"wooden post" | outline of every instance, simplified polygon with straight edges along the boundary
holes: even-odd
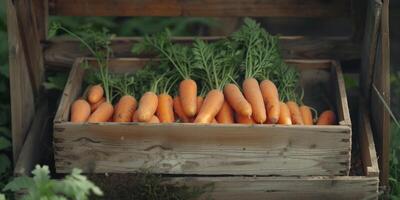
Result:
[[[17,162],[19,155],[28,133],[32,134],[31,125],[36,112],[35,106],[37,105],[36,99],[40,98],[41,87],[44,77],[44,71],[42,51],[40,44],[40,39],[45,39],[47,30],[47,11],[42,10],[47,7],[47,1],[35,0],[34,1],[24,0],[15,1],[11,0],[7,0],[7,15],[9,43],[9,56],[11,103],[13,150],[13,159],[15,164]]]

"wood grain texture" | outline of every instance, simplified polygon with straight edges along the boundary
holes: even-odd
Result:
[[[25,54],[26,61],[27,67],[29,74],[29,80],[32,86],[35,98],[39,98],[38,95],[39,95],[44,77],[43,53],[40,42],[40,34],[37,28],[38,28],[37,17],[35,8],[33,5],[33,1],[29,0],[11,1],[15,3],[15,7],[18,27],[21,40],[21,47]]]
[[[83,1],[77,0],[50,0],[50,14],[55,15],[82,16],[205,16],[226,17],[245,16],[262,17],[266,16],[275,17],[341,17],[350,16],[350,1],[344,0],[327,1],[325,0],[311,0],[307,1],[285,0],[276,1],[270,0],[201,0],[154,0],[150,1],[132,0],[87,0]]]
[[[390,108],[390,57],[389,34],[389,20],[388,16],[389,10],[389,0],[384,0],[382,6],[382,14],[380,26],[380,33],[378,37],[378,42],[373,73],[371,91],[371,104],[370,108],[372,115],[371,114],[372,129],[376,135],[377,141],[377,148],[381,173],[380,172],[381,185],[385,186],[389,186],[389,167],[390,145],[390,116],[385,104]]]
[[[364,174],[367,176],[379,177],[379,170],[377,154],[374,141],[373,134],[371,126],[370,116],[365,103],[365,100],[361,100],[359,108],[360,113],[359,116],[359,135],[361,151],[361,158],[362,158]]]
[[[222,175],[220,174],[251,175],[299,175],[303,176],[312,175],[347,175],[349,169],[351,146],[351,129],[350,125],[322,126],[290,126],[268,125],[249,126],[243,125],[216,125],[176,124],[148,124],[126,123],[75,124],[68,121],[70,103],[78,97],[83,75],[83,69],[79,64],[81,59],[75,63],[66,86],[55,120],[54,129],[54,138],[56,167],[58,172],[68,172],[74,167],[78,167],[87,172],[132,172],[143,168],[147,168],[156,173]],[[315,85],[324,82],[329,85],[329,80],[332,65],[332,61],[320,61],[320,67],[317,61],[299,61],[289,60],[290,63],[302,63],[301,72],[309,75],[302,77],[302,83],[309,85],[313,80]],[[111,71],[123,73],[129,70],[133,71],[143,66],[143,59],[128,58],[112,60]],[[338,115],[339,121],[346,120]],[[313,73],[306,73],[307,69]]]
[[[344,176],[342,177],[260,177],[193,177],[171,178],[166,178],[167,183],[183,184],[188,185],[202,186],[204,187],[209,185],[213,188],[210,193],[206,193],[201,199],[207,199],[210,197],[213,199],[222,199],[237,200],[245,198],[259,200],[257,199],[279,200],[283,199],[318,200],[322,199],[331,200],[335,200],[339,199],[344,200],[378,199],[378,177],[348,177]]]
[[[360,50],[359,45],[354,43],[348,38],[310,38],[299,36],[283,36],[279,38],[283,56],[288,59],[332,59],[345,60],[358,59],[360,56]],[[70,69],[74,61],[77,57],[90,56],[89,52],[85,51],[76,40],[61,38],[56,38],[43,43],[46,47],[44,52],[45,56],[45,62],[48,68],[65,70]],[[132,37],[124,38],[120,37],[113,40],[112,46],[115,57],[133,57],[131,50],[133,45],[138,42],[142,38]],[[175,37],[174,41],[181,43],[191,43],[195,39],[192,37]],[[213,41],[223,38],[219,36],[215,36],[213,37],[203,37],[202,39],[209,41]],[[141,57],[148,57],[152,55],[141,55]]]
[[[11,107],[12,134],[13,160],[16,162],[33,118],[35,112],[34,107],[35,103],[32,85],[30,83],[28,69],[19,33],[20,31],[17,25],[17,21],[15,8],[11,0],[7,0],[7,16],[9,51],[9,67]]]
[[[30,176],[32,171],[37,164],[41,164],[42,158],[45,148],[44,142],[49,136],[49,127],[50,120],[48,110],[47,100],[43,100],[41,104],[38,107],[36,114],[31,127],[27,135],[27,137],[21,150],[20,156],[15,164],[14,171],[14,175],[19,176],[23,175]]]
[[[368,98],[367,103],[369,103],[369,99],[371,90],[372,77],[377,45],[377,40],[380,28],[381,13],[382,5],[382,0],[368,0],[366,2],[367,6],[365,27],[364,36],[361,54],[361,62],[360,83],[361,91],[364,98]]]

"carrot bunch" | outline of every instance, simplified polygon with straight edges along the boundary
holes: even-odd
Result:
[[[317,120],[317,113],[312,107],[304,104],[299,79],[299,72],[285,63],[280,54],[277,37],[269,34],[253,20],[245,19],[243,26],[229,37],[219,42],[210,43],[197,39],[191,47],[172,43],[170,32],[166,31],[152,36],[148,36],[133,49],[135,55],[149,50],[157,54],[160,59],[151,66],[136,71],[134,75],[114,76],[108,72],[108,62],[109,53],[104,54],[94,54],[98,61],[100,78],[88,91],[84,97],[77,100],[71,105],[71,122],[104,122],[108,121],[117,122],[164,123],[230,124],[236,123],[247,124],[318,125],[329,125],[337,123],[335,113],[331,110],[323,112]],[[136,93],[139,101],[135,100]],[[102,52],[109,48],[102,48]]]

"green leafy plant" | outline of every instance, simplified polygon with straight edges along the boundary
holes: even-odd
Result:
[[[49,168],[46,166],[40,167],[42,166],[37,165],[35,169],[32,171],[33,177],[22,176],[16,178],[6,185],[3,191],[20,192],[26,192],[26,194],[20,199],[25,200],[48,200],[46,199],[63,200],[71,199],[78,200],[85,200],[89,199],[89,195],[92,194],[99,196],[103,195],[103,193],[100,188],[99,188],[85,177],[86,176],[81,175],[81,170],[77,169],[73,169],[70,175],[68,175],[62,180],[51,179],[49,174],[50,174]]]

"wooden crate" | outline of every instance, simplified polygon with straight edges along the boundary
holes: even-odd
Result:
[[[320,98],[322,90],[314,89],[321,85],[329,91],[326,99],[330,99],[332,104],[336,108],[339,121],[339,125],[327,126],[308,126],[258,125],[205,125],[174,123],[170,124],[114,123],[68,123],[71,103],[81,94],[85,71],[81,66],[83,58],[76,61],[71,72],[57,113],[54,122],[54,143],[56,168],[57,172],[69,172],[74,167],[78,167],[87,172],[115,172],[119,173],[132,172],[142,169],[149,169],[155,173],[179,174],[214,175],[251,175],[300,176],[319,175],[323,176],[348,175],[350,166],[351,142],[351,125],[342,73],[338,63],[330,60],[288,60],[288,62],[297,66],[301,73],[301,82],[305,90],[305,103],[313,106],[320,110],[326,108]],[[111,60],[110,70],[117,73],[132,72],[144,66],[148,59],[140,59],[131,58]]]

